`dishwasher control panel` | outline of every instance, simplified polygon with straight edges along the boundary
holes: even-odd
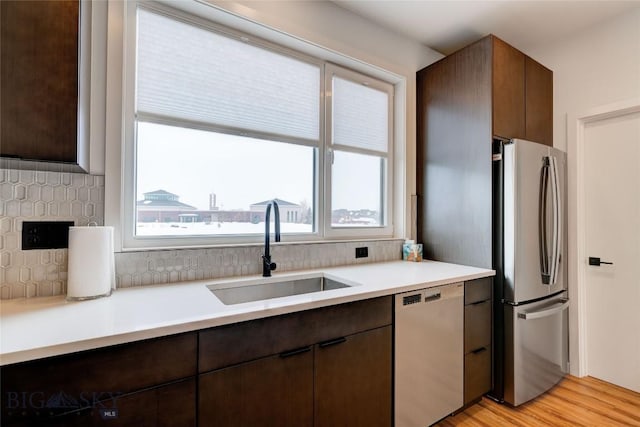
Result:
[[[422,298],[420,297],[422,297],[421,293],[411,295],[403,297],[402,304],[404,306],[421,302]]]

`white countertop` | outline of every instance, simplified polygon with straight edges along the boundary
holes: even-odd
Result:
[[[8,364],[200,329],[264,317],[392,294],[495,275],[493,270],[429,261],[418,263],[402,261],[279,273],[275,272],[273,276],[283,280],[296,276],[322,273],[328,277],[353,286],[345,288],[225,306],[206,286],[219,283],[240,284],[260,278],[255,276],[131,288],[118,289],[109,297],[86,301],[68,302],[64,296],[32,298],[0,301],[0,366]]]

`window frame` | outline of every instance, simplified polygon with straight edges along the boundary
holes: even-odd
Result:
[[[398,204],[394,192],[394,148],[394,109],[398,107],[394,98],[395,84],[383,81],[380,77],[370,77],[363,73],[341,67],[328,61],[232,28],[214,21],[207,17],[201,17],[160,3],[145,1],[134,1],[125,3],[122,18],[122,87],[124,95],[122,99],[121,133],[122,143],[119,158],[121,177],[119,181],[118,218],[115,218],[115,209],[107,209],[107,224],[116,226],[116,248],[123,251],[130,251],[150,249],[168,249],[259,244],[264,237],[260,234],[237,235],[165,236],[135,236],[136,182],[136,124],[138,120],[135,113],[135,75],[136,67],[131,65],[136,63],[136,34],[137,8],[144,8],[212,31],[316,65],[320,66],[320,89],[319,100],[320,106],[319,141],[316,145],[283,139],[279,141],[315,147],[317,155],[315,163],[314,214],[315,231],[311,233],[288,233],[284,240],[288,242],[304,242],[394,238],[394,208]],[[326,86],[334,73],[338,73],[340,77],[355,81],[365,79],[389,92],[389,116],[387,162],[385,181],[384,208],[382,214],[386,221],[385,226],[367,227],[331,227],[331,165],[327,162],[333,148],[327,138],[330,133],[330,92]],[[214,129],[210,126],[199,127],[191,123],[193,129],[220,131],[234,135],[262,137],[259,133],[235,129]],[[170,125],[179,125],[181,120],[165,120],[144,115],[140,118],[155,123]],[[106,198],[105,203],[114,202],[115,195]]]
[[[324,237],[378,237],[382,235],[389,236],[393,234],[393,156],[394,147],[393,128],[393,100],[394,88],[391,84],[331,63],[325,63],[324,84],[326,96],[325,135],[324,143],[326,151],[326,160],[327,165],[324,172],[325,188],[324,198],[325,202],[324,221]],[[332,169],[331,165],[334,150],[358,154],[378,156],[386,159],[386,166],[382,178],[384,182],[382,186],[381,202],[383,225],[370,227],[355,226],[351,227],[347,226],[334,227],[331,220],[332,214],[331,198],[332,180]],[[387,114],[388,119],[387,134],[388,145],[386,153],[368,149],[357,148],[333,143],[333,122],[332,117],[333,104],[332,99],[333,95],[332,82],[334,76],[378,90],[387,94],[389,100]]]

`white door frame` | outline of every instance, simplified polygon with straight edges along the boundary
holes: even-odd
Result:
[[[587,266],[584,248],[586,239],[585,220],[585,208],[586,190],[584,186],[585,165],[584,160],[584,131],[587,124],[623,115],[640,112],[640,97],[602,106],[592,109],[582,114],[568,115],[567,120],[568,193],[568,228],[569,250],[568,263],[570,308],[569,315],[570,347],[570,373],[575,376],[587,376],[587,351],[586,341],[587,337],[585,275]]]

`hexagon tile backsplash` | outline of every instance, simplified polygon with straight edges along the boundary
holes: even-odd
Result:
[[[208,279],[215,279],[245,275],[256,275],[262,272],[262,245],[153,251],[120,253],[115,253],[116,275],[116,286],[119,288]],[[272,248],[272,260],[277,263],[277,272],[311,269],[397,260],[401,259],[402,239],[388,239],[379,241],[351,242],[299,243],[282,245],[274,244]],[[355,247],[367,246],[369,254],[367,258],[355,258]]]
[[[21,251],[22,221],[49,221],[53,220],[74,221],[75,225],[87,225],[92,222],[102,226],[104,222],[104,177],[84,174],[4,169],[0,169],[0,299],[57,295],[66,293],[67,261],[67,249]]]
[[[66,294],[67,272],[67,249],[21,251],[22,222],[26,220],[58,221],[74,221],[75,225],[85,226],[92,222],[104,225],[104,177],[84,174],[0,169],[0,299],[61,295]],[[148,251],[115,253],[116,287],[144,286],[203,279],[210,279],[260,273],[262,245],[250,246]],[[396,260],[401,259],[402,239],[386,239],[381,241],[304,243],[288,245],[273,245],[273,256],[278,265],[278,271],[286,271]],[[355,247],[368,246],[369,257],[354,259]]]

